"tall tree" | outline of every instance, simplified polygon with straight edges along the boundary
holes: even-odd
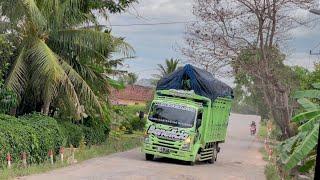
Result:
[[[194,13],[199,21],[190,25],[187,30],[186,41],[189,47],[182,49],[184,54],[189,57],[194,62],[204,66],[206,65],[210,66],[212,70],[219,73],[219,70],[224,70],[233,68],[232,74],[244,73],[255,87],[258,88],[263,96],[263,100],[270,110],[273,118],[280,127],[285,138],[293,135],[289,125],[292,112],[289,96],[292,90],[290,84],[285,82],[281,75],[277,74],[280,66],[287,72],[286,77],[290,77],[290,73],[283,64],[284,56],[279,50],[279,46],[288,38],[288,31],[296,26],[305,22],[292,15],[292,11],[298,8],[308,8],[316,1],[310,0],[228,0],[224,1],[216,0],[195,0]]]
[[[93,29],[87,29],[79,28],[80,25],[87,23],[97,23],[95,17],[90,13],[83,11],[84,1],[78,0],[54,0],[50,1],[34,0],[1,0],[0,3],[2,19],[4,23],[10,23],[7,27],[7,35],[15,36],[19,41],[17,54],[9,75],[6,80],[6,87],[14,91],[19,95],[21,104],[30,104],[43,113],[48,115],[50,106],[67,106],[72,109],[71,112],[74,117],[79,119],[84,112],[84,106],[86,111],[93,115],[97,113],[103,116],[101,104],[98,96],[101,90],[108,86],[108,74],[110,67],[115,66],[109,61],[113,52],[123,52],[124,56],[131,52],[131,47],[120,38],[113,37],[110,33],[101,32]]]
[[[138,75],[134,73],[128,73],[127,78],[126,76],[126,81],[128,85],[132,85],[136,83],[138,79]]]
[[[165,65],[160,64],[156,65],[158,66],[158,70],[160,74],[160,75],[157,76],[161,77],[165,76],[175,71],[178,67],[180,60],[178,59],[169,58],[171,59],[166,59],[165,61]]]

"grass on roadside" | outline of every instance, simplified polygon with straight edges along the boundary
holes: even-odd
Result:
[[[78,163],[96,157],[103,156],[118,152],[122,152],[137,147],[141,145],[141,141],[142,133],[140,132],[136,132],[133,134],[122,134],[118,136],[111,136],[104,144],[97,146],[85,147],[75,152],[75,158]],[[19,176],[24,176],[34,174],[42,173],[59,168],[64,167],[69,165],[66,161],[63,163],[58,161],[52,165],[48,162],[47,163],[37,164],[31,165],[26,168],[23,168],[19,166],[15,165],[10,169],[5,168],[0,170],[0,179],[12,179]]]
[[[261,122],[260,125],[258,135],[260,139],[263,139],[267,137],[267,127],[265,122]]]
[[[271,163],[269,163],[265,166],[265,170],[264,172],[267,180],[281,180],[280,176],[279,176],[275,165]]]
[[[265,148],[266,147],[261,147],[259,150],[263,157],[263,161],[264,159],[267,163],[268,162],[266,166],[265,167],[264,173],[266,177],[267,180],[281,180],[281,178],[278,173],[276,165],[273,162],[269,161],[269,157],[267,152]],[[263,140],[268,136],[267,127],[267,126],[265,122],[261,122],[259,130],[258,135],[261,140]],[[268,142],[272,144],[274,143],[270,142]],[[273,140],[271,139],[270,139],[271,141]]]

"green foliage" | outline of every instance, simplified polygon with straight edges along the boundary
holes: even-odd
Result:
[[[97,1],[85,1],[79,0],[65,1],[61,0],[53,1],[30,0],[24,1],[20,1],[0,0],[1,16],[6,17],[6,22],[10,22],[10,26],[8,26],[4,32],[13,37],[13,42],[16,42],[17,50],[13,58],[14,60],[10,67],[10,72],[6,80],[6,87],[19,95],[20,105],[20,114],[36,111],[48,114],[51,109],[59,109],[65,114],[73,119],[79,120],[87,114],[96,117],[98,114],[102,120],[104,116],[100,99],[105,99],[108,93],[109,83],[109,79],[108,75],[114,73],[113,69],[120,65],[125,57],[132,56],[133,50],[131,46],[124,42],[123,38],[118,38],[113,36],[108,32],[104,32],[89,28],[77,28],[84,25],[92,23],[97,25],[97,18],[89,11],[94,8],[110,8],[110,11],[120,11],[124,8],[128,7],[131,1],[120,1],[117,3],[110,2],[101,4]],[[118,53],[122,60],[113,60],[114,53]]]
[[[4,166],[6,160],[6,156],[8,152],[12,155],[13,162],[19,162],[21,153],[25,151],[28,155],[28,163],[37,163],[44,162],[48,158],[47,154],[50,149],[53,149],[57,154],[60,146],[64,145],[64,137],[55,119],[37,114],[28,115],[20,118],[16,118],[11,116],[5,115],[0,114],[0,166]]]
[[[92,0],[85,0],[86,4],[86,6],[85,6],[87,11],[94,9],[107,9],[109,12],[114,13],[119,13],[123,11],[131,5],[133,3],[138,1],[136,0],[128,0],[110,1]]]
[[[68,146],[72,145],[75,147],[79,147],[81,143],[82,138],[84,138],[84,142],[89,146],[94,145],[101,144],[106,141],[107,137],[109,133],[109,124],[106,122],[97,121],[91,120],[86,120],[85,119],[84,124],[75,124],[71,122],[68,121],[59,123],[60,128],[63,132],[66,139],[66,145]]]
[[[121,77],[119,79],[120,84],[131,85],[135,84],[136,83],[138,79],[138,75],[135,73],[129,73],[126,75],[124,75]]]
[[[74,147],[78,147],[81,139],[84,135],[84,134],[81,127],[70,122],[61,122],[63,123],[59,123],[60,128],[62,131],[66,139],[66,143],[67,147],[70,147],[72,144]]]
[[[308,171],[313,167],[315,158],[314,154],[318,140],[319,129],[320,121],[320,110],[319,103],[313,103],[313,101],[320,98],[320,94],[319,83],[312,85],[317,89],[311,90],[299,91],[294,94],[295,97],[300,98],[298,102],[302,105],[306,112],[296,115],[292,120],[300,124],[300,127],[298,128],[299,132],[298,134],[283,142],[279,145],[278,149],[280,152],[280,158],[281,162],[285,164],[285,169],[289,170],[297,166],[302,161],[302,165],[299,170]]]
[[[160,64],[156,65],[158,66],[158,70],[160,74],[156,75],[154,75],[158,78],[156,79],[160,79],[160,78],[165,76],[173,72],[178,69],[178,66],[180,61],[181,60],[177,59],[169,58],[171,59],[166,59],[165,61],[165,65]]]
[[[147,112],[145,106],[113,106],[113,112],[111,116],[112,120],[112,123],[114,127],[118,127],[127,131],[125,132],[131,133],[136,130],[143,130],[144,126],[145,127],[146,120],[144,117],[141,121],[139,118],[137,114],[140,111],[144,111],[146,116]]]
[[[101,145],[95,146],[90,147],[86,146],[80,151],[75,151],[75,158],[79,162],[89,159],[101,156],[105,156],[112,153],[124,151],[141,146],[141,140],[142,134],[131,134],[129,135],[125,134],[121,134],[116,138],[111,136],[109,140]],[[54,169],[60,168],[68,165],[66,161],[63,163],[60,162],[53,165],[49,164],[51,163],[31,164],[26,169],[14,163],[12,169],[0,168],[0,179],[13,179],[16,177],[26,176],[32,174],[37,174],[46,172],[51,171]],[[113,134],[115,132],[110,133]]]
[[[12,108],[16,107],[18,103],[17,101],[17,97],[15,93],[9,90],[8,90],[0,85],[0,113],[3,113],[8,114]]]
[[[278,174],[276,167],[276,165],[274,165],[270,163],[266,165],[265,170],[266,179],[269,180],[281,180],[281,178]]]

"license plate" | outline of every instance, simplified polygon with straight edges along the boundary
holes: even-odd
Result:
[[[169,149],[165,147],[158,147],[158,151],[164,153],[169,153]]]

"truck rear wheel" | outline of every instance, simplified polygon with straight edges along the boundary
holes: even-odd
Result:
[[[215,164],[214,163],[217,159],[217,153],[218,155],[217,147],[216,145],[213,149],[212,158],[209,160],[207,161],[211,164]]]
[[[147,154],[146,152],[145,157],[145,159],[148,161],[152,161],[154,159],[154,155],[152,154]]]

